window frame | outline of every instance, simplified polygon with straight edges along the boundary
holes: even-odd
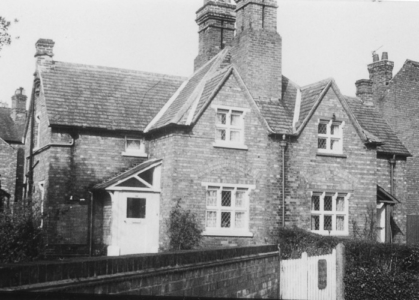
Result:
[[[312,191],[310,199],[310,228],[311,232],[323,235],[340,236],[349,235],[349,200],[351,196],[351,193],[345,192],[338,192],[332,191],[328,192],[322,191],[324,192]],[[329,196],[332,195],[332,210],[324,210],[324,200],[325,196]],[[332,216],[332,228],[330,231],[324,229],[324,216]],[[337,230],[336,228],[337,224],[336,220],[338,216],[344,216],[344,230]],[[344,201],[344,207],[343,211],[337,211],[336,209],[337,197],[343,197]],[[319,216],[319,230],[313,229],[312,220],[312,216]],[[313,196],[319,196],[319,210],[313,210]]]
[[[332,119],[328,120],[320,119],[317,125],[317,153],[343,154],[343,128],[346,122]],[[326,139],[326,148],[319,148],[319,139]],[[321,124],[326,124],[326,133],[320,133],[319,128]],[[336,148],[334,149],[331,148],[331,143],[332,139],[334,141],[338,141]],[[338,130],[336,134],[332,134],[332,126],[337,126]]]
[[[251,185],[230,184],[210,183],[201,183],[205,187],[205,202],[204,229],[203,235],[212,236],[237,236],[252,237],[254,234],[249,231],[250,223],[250,193],[255,187]],[[231,193],[231,199],[230,197],[231,205],[229,206],[222,206],[222,191],[230,191]],[[230,227],[223,227],[221,216],[223,212],[230,212]],[[216,212],[216,226],[212,227],[208,227],[208,212]],[[208,205],[208,191],[212,191],[210,190],[216,191],[216,205]],[[244,223],[242,227],[238,228],[235,227],[236,213],[244,213],[243,221]],[[237,191],[241,191],[244,193],[243,197],[244,205],[236,208],[236,203]]]
[[[143,138],[137,138],[126,136],[125,135],[124,144],[124,152],[120,153],[124,156],[139,157],[143,157],[147,158],[148,156],[147,152],[146,151],[145,139]],[[140,141],[140,149],[138,150],[132,150],[128,149],[128,143],[129,139],[131,141]]]
[[[246,113],[250,111],[249,109],[237,107],[224,106],[216,105],[211,106],[215,110],[214,131],[214,142],[212,146],[222,148],[231,148],[236,149],[247,150],[248,148],[245,144],[245,117]],[[224,111],[226,114],[226,124],[218,124],[218,114]],[[232,130],[233,131],[239,131],[239,135],[240,139],[238,142],[230,140]],[[231,124],[231,115],[239,115],[239,120],[240,124],[236,126]],[[226,140],[217,139],[217,130],[225,130]]]

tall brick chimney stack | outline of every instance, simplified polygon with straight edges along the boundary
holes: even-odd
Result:
[[[373,100],[375,105],[381,108],[382,104],[382,100],[385,92],[389,83],[392,78],[392,73],[394,66],[394,62],[388,60],[388,53],[383,51],[382,55],[382,59],[378,61],[378,54],[374,54],[373,59],[373,63],[368,65],[369,76],[372,82]]]
[[[282,40],[277,31],[277,0],[235,0],[237,6],[236,10],[237,16],[237,20],[236,24],[237,32],[236,37],[233,43],[232,60],[238,67],[242,76],[252,95],[255,99],[264,100],[281,99],[282,83]]]
[[[37,65],[42,65],[47,66],[51,64],[53,55],[53,48],[55,43],[53,40],[49,39],[40,39],[36,42],[35,46],[36,48],[36,52],[35,56],[37,60]]]
[[[374,105],[373,100],[373,95],[372,86],[373,84],[371,80],[367,79],[361,79],[357,81],[356,80],[355,86],[356,84],[356,96],[363,100],[363,104],[367,106],[372,106]]]
[[[24,89],[21,87],[22,88],[18,88],[15,92],[15,95],[12,96],[12,100],[11,117],[16,124],[24,125],[24,124],[26,120],[26,107],[27,97]]]
[[[199,27],[199,52],[194,62],[194,69],[196,70],[210,60],[226,46],[230,46],[234,37],[235,25],[236,18],[235,13],[235,5],[231,4],[231,0],[204,0],[204,5],[197,12],[197,16],[196,21]]]

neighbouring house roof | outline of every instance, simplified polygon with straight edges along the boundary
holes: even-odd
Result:
[[[380,153],[395,154],[405,156],[411,156],[411,154],[398,138],[378,111],[378,109],[374,106],[370,106],[364,105],[362,100],[358,98],[345,96],[350,107],[357,119],[360,125],[364,130],[364,132],[369,139],[376,139],[376,141],[381,143],[377,147],[377,151]]]
[[[381,186],[377,185],[377,200],[379,203],[383,203],[396,204],[401,203],[395,196],[388,192],[383,188]]]
[[[0,108],[0,138],[7,142],[12,143],[21,143],[23,134],[22,131],[22,126],[17,126],[19,125],[15,123],[11,117],[11,109],[9,108],[2,108],[4,107]]]
[[[55,125],[133,131],[143,131],[146,126],[169,99],[185,79],[181,77],[121,69],[77,64],[54,61],[52,67],[41,69],[40,74],[42,87],[45,97],[49,125]]]
[[[105,181],[94,186],[93,189],[97,190],[101,189],[105,189],[115,184],[120,181],[124,180],[133,175],[142,171],[155,164],[159,164],[163,160],[161,159],[150,159],[126,170],[106,180]]]

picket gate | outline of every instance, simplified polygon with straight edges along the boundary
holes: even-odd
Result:
[[[343,299],[341,290],[343,283],[342,269],[339,273],[339,263],[337,263],[337,253],[334,248],[332,254],[309,257],[305,251],[300,259],[294,259],[282,260],[280,263],[280,299],[289,300],[328,300]]]

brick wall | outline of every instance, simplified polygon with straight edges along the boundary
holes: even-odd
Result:
[[[250,193],[250,223],[249,230],[253,233],[253,237],[205,237],[202,247],[215,246],[247,245],[265,243],[265,241],[276,241],[279,218],[280,178],[280,148],[278,142],[268,136],[267,130],[259,116],[255,105],[241,90],[234,75],[230,77],[210,105],[220,105],[236,107],[250,110],[245,116],[245,143],[249,150],[226,149],[214,147],[216,110],[210,106],[205,111],[190,132],[176,131],[170,134],[162,136],[155,136],[150,142],[150,153],[153,158],[163,158],[160,231],[160,245],[163,249],[168,247],[168,238],[166,232],[166,221],[176,199],[181,198],[183,207],[196,213],[202,227],[205,228],[206,196],[206,188],[200,183],[207,182],[237,184],[249,184],[256,185],[256,189]]]
[[[237,3],[237,33],[233,42],[232,55],[233,61],[237,66],[252,95],[255,99],[262,98],[281,98],[282,80],[282,40],[280,36],[277,32],[276,7],[276,0],[262,1],[258,0],[256,1],[242,0]]]
[[[53,262],[40,262],[22,265],[4,266],[0,267],[0,291],[43,291],[67,293],[110,294],[140,295],[220,297],[239,298],[278,298],[279,280],[279,259],[277,246],[273,245],[209,250],[191,251],[109,258],[76,259],[71,261]]]
[[[409,214],[419,214],[419,188],[417,184],[419,180],[419,138],[417,129],[419,125],[417,117],[419,114],[419,86],[418,82],[419,76],[419,64],[411,61],[407,61],[399,72],[396,74],[387,87],[386,95],[381,104],[382,112],[389,124],[400,139],[412,154],[414,156],[407,158],[406,167],[406,176],[408,193],[406,198],[407,206],[407,210]]]
[[[408,192],[407,187],[406,164],[406,160],[401,158],[396,160],[394,171],[394,196],[402,202],[394,206],[393,210],[393,214],[395,221],[400,228],[403,234],[398,233],[395,238],[395,242],[404,243],[406,240],[406,215],[408,214],[407,205],[407,201],[406,203]],[[384,188],[386,191],[391,192],[390,179],[390,166],[389,159],[393,157],[386,157],[381,154],[377,160],[377,184]]]
[[[330,88],[318,108],[297,140],[292,140],[287,150],[286,181],[286,221],[288,225],[296,225],[307,230],[311,229],[310,219],[311,201],[311,191],[350,191],[351,195],[349,201],[349,234],[352,230],[351,222],[355,219],[362,228],[365,213],[368,205],[375,207],[376,203],[377,166],[375,150],[366,148],[351,122],[333,90]],[[343,133],[343,154],[347,157],[317,156],[317,138],[319,119],[330,120],[334,113],[337,120],[344,122]]]
[[[14,201],[16,178],[17,150],[15,145],[11,145],[4,141],[0,139],[0,173],[1,189],[5,191],[11,195],[10,202]]]

